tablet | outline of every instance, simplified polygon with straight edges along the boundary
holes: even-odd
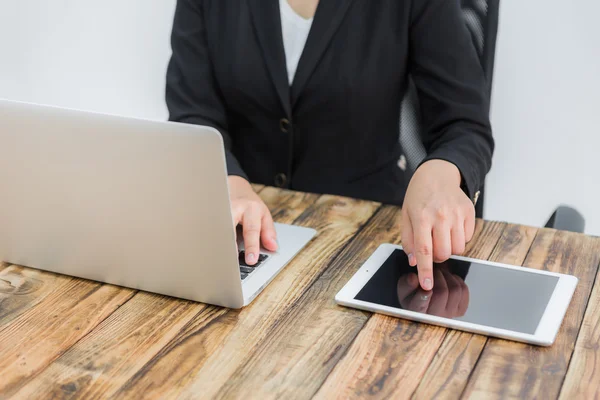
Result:
[[[432,291],[425,291],[420,288],[416,268],[410,266],[406,255],[401,246],[384,244],[379,247],[334,298],[338,304],[373,312],[480,334],[543,346],[550,346],[554,341],[579,280],[573,276],[474,259],[454,256],[445,263],[434,264],[434,287]]]

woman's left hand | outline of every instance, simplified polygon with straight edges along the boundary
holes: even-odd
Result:
[[[452,255],[459,255],[463,253],[466,245],[473,237],[475,226],[475,210],[473,204],[461,188],[461,173],[454,164],[441,160],[432,160],[424,163],[416,170],[409,184],[402,209],[402,220],[403,224],[402,239],[403,247],[409,258],[410,266],[417,266],[420,285],[425,290],[431,290],[434,284],[433,271],[433,262],[440,263],[445,261]]]

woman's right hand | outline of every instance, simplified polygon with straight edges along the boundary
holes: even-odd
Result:
[[[270,211],[259,196],[255,192],[249,182],[244,178],[237,176],[228,176],[231,206],[234,223],[234,228],[241,224],[242,228],[245,252],[245,260],[248,265],[253,265],[257,262],[261,243],[264,248],[270,251],[276,251],[278,246],[274,224]]]

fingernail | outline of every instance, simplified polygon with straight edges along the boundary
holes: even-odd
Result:
[[[423,284],[423,288],[426,290],[431,290],[432,288],[432,280],[429,278],[428,278],[424,280]]]
[[[256,259],[256,257],[254,253],[249,253],[247,257],[247,261],[250,262],[254,262]]]
[[[409,263],[411,266],[415,264],[415,259],[413,254],[411,252],[408,256],[409,260]]]

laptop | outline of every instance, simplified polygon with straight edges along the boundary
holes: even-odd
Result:
[[[276,223],[279,246],[278,252],[262,251],[258,265],[250,267],[243,263],[243,243],[237,242],[230,206],[224,147],[221,135],[213,128],[181,123],[149,121],[4,100],[0,100],[0,204],[0,261],[180,298],[232,308],[240,308],[250,303],[263,289],[314,236],[315,229]]]

